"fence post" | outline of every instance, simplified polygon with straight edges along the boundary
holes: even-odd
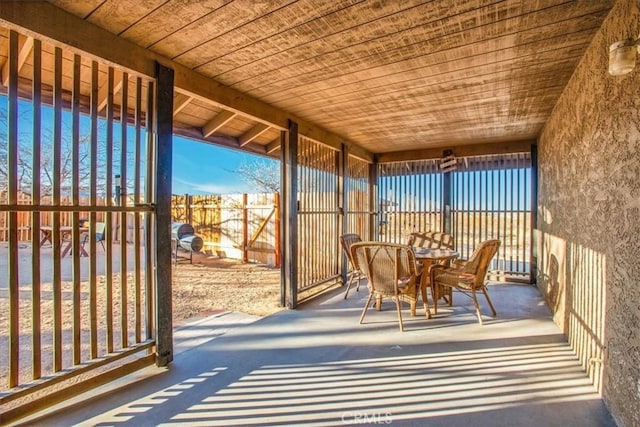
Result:
[[[187,193],[186,195],[185,193],[185,223],[192,225],[193,223],[193,218],[192,207],[191,209],[193,199],[192,196]]]
[[[243,193],[242,198],[242,259],[245,264],[249,261],[248,256],[248,198],[247,193]]]
[[[275,266],[279,268],[281,265],[281,224],[280,201],[280,197],[279,193],[274,193],[274,208],[275,210],[274,215],[275,217],[274,222],[275,229],[274,234],[275,242],[274,246],[275,254]]]

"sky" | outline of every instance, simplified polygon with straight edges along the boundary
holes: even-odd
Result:
[[[265,191],[253,184],[237,171],[239,165],[250,165],[255,161],[266,161],[263,157],[174,135],[173,144],[172,193],[200,195],[207,194],[256,193]],[[456,206],[472,209],[505,208],[510,207],[519,209],[530,208],[530,175],[523,169],[516,170],[495,171],[486,176],[476,172],[468,172],[455,179],[454,183],[466,179],[467,185],[472,185],[474,197],[453,191],[458,195],[453,201]],[[33,110],[28,102],[22,100],[19,104],[19,141],[28,149],[33,141],[31,132],[33,116]],[[45,146],[44,157],[50,151],[51,125],[53,118],[52,109],[44,105],[42,113],[43,139]],[[113,173],[118,174],[120,169],[118,152],[120,145],[120,124],[114,121],[114,150]],[[70,141],[71,115],[66,110],[62,115],[64,141]],[[380,188],[394,187],[393,181],[401,188],[406,177],[400,176],[387,179],[383,178]],[[439,204],[438,194],[410,196],[413,204],[425,205],[424,197],[434,198],[431,203]],[[85,136],[90,135],[89,118],[81,115],[80,126],[80,134]],[[0,95],[0,119],[6,118],[7,109],[6,96]],[[128,153],[133,149],[134,130],[130,128],[127,134]],[[6,123],[0,121],[0,142],[6,143]],[[126,168],[128,179],[133,175],[133,157],[129,156]],[[104,175],[104,159],[99,159],[98,164],[98,175]],[[510,187],[523,183],[526,191],[516,192]],[[105,130],[99,127],[99,144],[103,144]],[[278,161],[273,161],[273,167],[278,167]],[[414,191],[407,187],[409,194]],[[145,141],[144,135],[141,141],[143,145]],[[422,180],[426,178],[413,177]]]
[[[237,168],[242,162],[250,163],[259,156],[179,137],[174,135],[173,144],[173,169],[172,194],[220,194],[261,192],[262,190],[251,186],[243,180],[241,175],[235,172]]]
[[[250,164],[255,160],[265,160],[263,157],[206,143],[196,141],[174,135],[173,142],[172,194],[212,194],[249,193],[263,192],[264,190],[244,180],[242,175],[236,172],[239,165],[243,163]],[[22,99],[19,103],[19,134],[20,144],[30,147],[32,143],[31,133],[33,114],[32,104]],[[43,139],[49,139],[52,133],[51,126],[53,120],[53,109],[43,104],[42,113]],[[65,134],[64,140],[70,140],[71,118],[69,111],[64,111],[62,129]],[[90,134],[89,118],[83,114],[80,119],[80,133],[85,136]],[[0,94],[0,119],[5,120],[7,113],[7,97]],[[114,124],[114,142],[116,150],[119,144],[120,126],[117,120]],[[6,138],[6,123],[0,123],[0,138]],[[130,128],[127,139],[132,148],[134,131]],[[114,151],[114,173],[118,173],[118,156]],[[100,138],[104,138],[104,129],[98,129],[101,134]],[[129,165],[128,170],[129,177],[133,173]],[[104,167],[100,159],[98,167]]]

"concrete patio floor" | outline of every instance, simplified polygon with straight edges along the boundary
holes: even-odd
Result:
[[[436,318],[427,321],[424,315],[412,318],[403,310],[406,331],[399,332],[393,301],[386,299],[381,313],[371,308],[362,326],[357,322],[366,297],[366,287],[343,300],[341,288],[294,311],[286,311],[261,319],[234,312],[209,318],[176,331],[175,359],[168,369],[150,367],[111,385],[66,403],[68,407],[22,421],[31,425],[119,425],[134,426],[159,425],[253,425],[260,426],[279,425],[332,426],[366,424],[434,426],[612,426],[616,425],[556,325],[535,286],[493,283],[489,291],[498,312],[497,318],[485,317],[485,326],[479,326],[469,298],[454,293],[454,308],[443,307]],[[489,312],[482,300],[484,312]]]

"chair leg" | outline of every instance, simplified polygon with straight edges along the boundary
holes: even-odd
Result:
[[[483,323],[479,306],[476,295],[475,289],[472,289],[471,294],[472,292],[472,297],[474,304],[476,312],[480,325],[484,324]]]
[[[414,298],[409,301],[410,305],[410,311],[411,317],[415,317],[416,316],[417,298],[417,294]]]
[[[352,285],[355,276],[352,272],[352,274],[347,282],[346,290],[344,295],[344,299],[346,299],[348,295],[348,293]]]
[[[494,317],[498,314],[497,313],[490,299],[486,290],[486,287],[483,287],[482,290],[485,297],[490,307]]]
[[[397,310],[399,323],[400,331],[402,332],[404,331],[402,318],[401,311],[401,307],[400,300],[398,295],[397,294],[395,298]]]
[[[373,295],[371,292],[368,297],[367,301],[363,309],[359,323],[362,324],[367,310],[371,301]]]
[[[434,314],[438,315],[437,314],[437,310],[439,297],[439,286],[437,285],[432,284],[431,286],[433,302],[434,306]]]
[[[421,294],[423,302],[424,309],[425,311],[425,315],[427,319],[431,319],[431,315],[428,303],[426,287],[426,285],[422,286],[421,287]]]

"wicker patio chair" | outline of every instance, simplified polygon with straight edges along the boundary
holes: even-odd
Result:
[[[409,234],[407,244],[416,248],[443,249],[447,249],[454,250],[454,241],[453,236],[447,233],[431,231],[426,232],[413,232]],[[430,282],[429,269],[435,262],[427,262],[425,265],[423,261],[417,260],[420,279],[420,287],[422,292],[423,300],[426,300],[426,288],[430,287]],[[449,287],[448,292],[439,295],[448,302],[451,300],[451,290]],[[440,264],[450,266],[450,259],[445,259],[440,261],[435,261],[436,264]]]
[[[448,233],[428,231],[430,232],[413,232],[409,234],[407,244],[411,246],[438,249],[454,249],[454,241],[452,236]]]
[[[356,283],[356,291],[359,291],[360,284],[360,280],[365,277],[358,265],[357,260],[352,257],[351,246],[354,244],[362,241],[359,235],[354,233],[351,233],[340,236],[340,244],[351,266],[351,270],[347,284],[346,290],[343,298],[346,299],[349,291],[354,282]]]
[[[437,304],[440,293],[447,289],[457,289],[463,292],[470,292],[472,297],[479,322],[482,326],[482,319],[476,295],[476,291],[481,291],[484,295],[491,309],[493,316],[496,316],[496,311],[488,295],[485,280],[488,267],[490,262],[497,252],[500,244],[500,240],[488,240],[481,243],[474,251],[468,261],[458,260],[453,262],[453,266],[436,265],[431,267],[430,272],[430,278],[434,295],[433,299],[434,303],[434,311],[437,315]],[[449,305],[452,306],[452,295],[450,295]]]
[[[106,225],[102,222],[95,222],[95,238],[96,242],[100,242],[104,250],[106,250],[104,242],[105,240],[105,229]],[[81,244],[84,249],[86,243],[90,240],[88,232],[84,232],[82,237]]]
[[[417,269],[415,257],[413,250],[410,246],[387,243],[373,242],[361,242],[351,245],[352,257],[357,260],[359,267],[366,276],[369,282],[369,295],[360,319],[360,324],[362,324],[366,313],[374,296],[376,297],[378,311],[380,307],[380,301],[385,297],[395,298],[400,330],[404,331],[401,312],[401,300],[409,302],[411,309],[411,315],[415,317],[417,290]]]

